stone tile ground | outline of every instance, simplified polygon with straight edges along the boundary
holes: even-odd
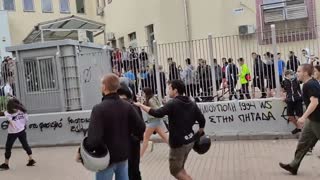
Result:
[[[301,166],[300,172],[298,176],[292,176],[282,170],[278,166],[278,162],[281,161],[287,162],[292,159],[297,140],[283,140],[271,141],[261,140],[259,141],[223,141],[213,142],[212,147],[207,154],[200,156],[193,152],[191,153],[186,165],[186,168],[195,180],[303,180],[320,179],[320,160],[317,156],[320,155],[320,146],[316,147],[313,155],[306,157]],[[89,180],[94,179],[93,174],[85,170],[81,165],[74,162],[74,153],[77,147],[52,147],[48,148],[39,148],[33,149],[36,159],[38,163],[36,167],[29,168],[25,166],[26,162],[26,157],[22,149],[14,149],[11,164],[11,170],[0,172],[0,179],[4,180]],[[146,154],[141,163],[142,176],[144,180],[169,180],[174,179],[169,175],[167,156],[168,158],[168,148],[166,144],[159,144],[154,145],[154,151]],[[0,154],[4,153],[4,149],[0,149]]]

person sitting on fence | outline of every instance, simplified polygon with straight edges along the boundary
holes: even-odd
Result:
[[[299,81],[297,80],[293,71],[291,70],[286,70],[285,73],[285,78],[281,85],[284,96],[284,101],[286,102],[287,106],[287,114],[290,118],[288,120],[294,124],[296,128],[292,131],[292,134],[295,134],[302,131],[301,130],[297,123],[297,119],[296,117],[300,118],[303,114],[303,113],[302,93]]]
[[[245,95],[247,99],[251,99],[251,97],[249,91],[249,83],[251,80],[251,74],[249,69],[247,65],[247,64],[244,63],[244,59],[239,57],[238,62],[240,66],[240,71],[239,75],[241,87],[240,94],[240,99],[244,99],[244,97]]]

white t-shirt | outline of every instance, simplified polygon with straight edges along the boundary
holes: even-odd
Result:
[[[22,112],[23,111],[19,111],[13,114],[9,114],[6,110],[5,113],[5,117],[9,120],[13,122],[13,125],[9,124],[8,129],[8,133],[11,134],[15,134],[20,132],[24,130],[28,120],[28,116],[27,114]]]
[[[5,96],[13,96],[13,92],[12,88],[8,82],[4,87],[4,90]]]

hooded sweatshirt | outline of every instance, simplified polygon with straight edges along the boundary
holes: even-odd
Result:
[[[290,79],[286,78],[285,79],[281,84],[282,87],[286,93],[286,102],[291,102],[302,101],[302,93],[299,81],[295,78]]]
[[[193,128],[192,128],[196,121],[197,123],[198,121],[200,129],[205,127],[205,119],[203,115],[195,102],[192,102],[188,97],[184,96],[177,96],[171,100],[162,107],[158,109],[150,109],[149,114],[155,117],[161,118],[168,114],[169,124],[169,144],[171,148],[178,148],[183,145],[188,144],[194,141],[198,136],[194,134]]]

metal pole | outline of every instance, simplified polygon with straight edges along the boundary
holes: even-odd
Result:
[[[158,54],[157,43],[155,39],[153,42],[153,54],[155,65],[156,79],[157,89],[157,93],[159,101],[162,102],[163,96],[162,98],[161,87],[160,77],[159,66],[158,56],[157,52]]]
[[[210,34],[208,35],[209,51],[209,56],[211,64],[211,71],[212,77],[211,81],[212,81],[213,92],[213,96],[217,95],[216,82],[215,72],[215,68],[213,60],[214,59],[213,54],[213,49],[212,34]]]
[[[42,28],[40,31],[41,35],[41,42],[44,42],[44,36]]]
[[[273,23],[271,26],[272,42],[272,44],[274,56],[274,64],[275,72],[276,88],[276,93],[275,97],[279,97],[278,98],[281,96],[280,91],[280,87],[279,70],[279,66],[278,61],[279,61],[277,57],[277,48],[276,35],[276,31],[275,26]]]

